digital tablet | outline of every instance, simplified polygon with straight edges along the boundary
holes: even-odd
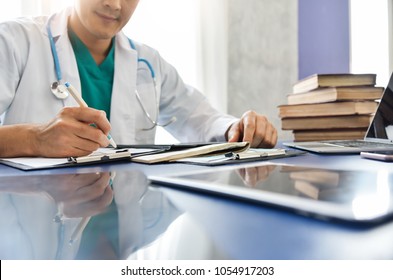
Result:
[[[388,171],[351,171],[308,168],[276,164],[268,164],[249,167],[232,166],[224,169],[210,169],[200,172],[167,177],[155,176],[150,177],[154,185],[167,186],[187,190],[205,192],[217,195],[259,203],[268,206],[278,207],[302,214],[324,219],[334,219],[359,223],[378,223],[393,217],[393,173]]]

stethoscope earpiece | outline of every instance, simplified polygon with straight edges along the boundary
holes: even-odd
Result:
[[[66,99],[69,95],[68,91],[66,89],[65,85],[60,84],[58,81],[56,81],[51,84],[51,90],[54,95],[59,99]]]

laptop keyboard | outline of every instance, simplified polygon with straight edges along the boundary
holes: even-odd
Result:
[[[375,142],[359,141],[354,140],[355,141],[330,141],[327,143],[332,144],[347,147],[355,147],[362,148],[366,147],[375,148],[392,148],[393,146],[392,144],[379,143]]]

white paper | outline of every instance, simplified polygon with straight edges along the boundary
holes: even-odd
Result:
[[[17,163],[15,164],[20,164],[34,168],[41,168],[54,166],[63,164],[68,163],[68,162],[67,158],[50,158],[30,157],[21,157],[19,158],[12,158],[2,159],[2,161],[6,162]]]

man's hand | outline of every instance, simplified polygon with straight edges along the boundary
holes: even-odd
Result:
[[[62,209],[64,216],[68,218],[93,216],[103,212],[111,203],[113,199],[113,192],[110,183],[111,175],[107,172],[97,173],[75,174],[66,174],[53,176],[49,176],[41,182],[42,187],[54,200],[57,204],[62,203],[63,208]]]
[[[277,166],[271,165],[263,165],[265,166],[260,166],[245,168],[238,170],[238,173],[246,186],[251,187],[255,187],[262,181],[266,180],[269,176],[271,172],[273,172],[276,167]]]
[[[228,130],[226,135],[229,142],[249,142],[251,145],[251,147],[270,148],[274,147],[277,142],[277,132],[273,125],[268,121],[266,117],[257,113],[253,111],[247,111],[243,115],[239,121],[232,124]]]
[[[111,128],[104,112],[90,108],[74,107],[64,107],[54,119],[47,124],[38,126],[34,128],[35,135],[33,143],[35,154],[39,156],[50,157],[58,157],[81,156],[86,155],[101,147],[105,147],[109,145],[109,141],[107,136]],[[88,124],[95,124],[93,126]]]

